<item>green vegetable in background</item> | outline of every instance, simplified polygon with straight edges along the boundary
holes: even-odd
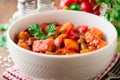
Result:
[[[4,31],[7,30],[8,26],[8,24],[0,24],[0,31]]]
[[[8,20],[10,21],[9,22],[5,24],[0,24],[0,31],[6,31],[11,24],[18,19],[12,18]],[[6,34],[4,33],[0,35],[0,47],[4,47],[2,48],[7,49],[6,43],[7,41]]]
[[[7,40],[5,35],[0,35],[0,46],[6,49],[7,48],[6,45]]]
[[[80,10],[80,6],[81,5],[77,4],[74,3],[70,5],[69,9],[72,10],[76,10],[80,11],[81,9]]]

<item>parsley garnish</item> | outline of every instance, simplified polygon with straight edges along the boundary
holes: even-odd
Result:
[[[45,39],[50,38],[44,34],[44,33],[40,33],[36,35],[35,38],[39,40],[40,39]]]
[[[6,49],[7,48],[6,45],[7,40],[6,35],[0,35],[0,46]]]
[[[49,24],[46,28],[46,31],[48,35],[49,36],[54,35],[56,31],[55,24],[51,23],[53,24]]]
[[[38,24],[34,24],[30,25],[28,29],[31,35],[34,36],[38,34],[42,33],[42,29],[40,25]]]
[[[55,24],[48,24],[48,25],[45,30],[46,30],[47,34],[46,34],[42,31],[42,27],[38,24],[33,24],[29,26],[28,30],[31,36],[33,36],[37,39],[46,39],[50,37],[50,36],[55,34],[56,31]]]

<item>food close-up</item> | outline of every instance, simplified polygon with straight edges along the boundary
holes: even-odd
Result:
[[[120,0],[0,0],[0,80],[120,80],[120,22]]]
[[[22,31],[19,32],[16,36],[17,43],[16,44],[25,49],[40,53],[49,54],[64,55],[81,54],[93,51],[101,48],[107,45],[107,42],[103,39],[104,33],[100,30],[94,27],[90,28],[89,29],[88,25],[79,25],[75,28],[74,24],[71,22],[67,22],[63,24],[48,23],[38,24],[31,24],[26,30]]]

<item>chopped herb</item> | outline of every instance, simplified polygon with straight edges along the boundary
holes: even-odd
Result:
[[[30,33],[30,35],[34,36],[38,34],[42,33],[42,29],[40,25],[38,24],[33,24],[31,25],[30,25],[28,29]]]
[[[49,36],[55,34],[56,30],[55,25],[56,27],[56,25],[52,23],[53,24],[49,24],[46,28],[46,31],[48,35]]]
[[[33,24],[29,26],[28,31],[29,31],[31,36],[33,36],[37,39],[45,39],[49,38],[50,35],[54,35],[56,31],[55,24],[48,24],[48,27],[47,25],[46,30],[47,34],[46,34],[42,31],[42,27],[38,24]]]
[[[49,38],[49,37],[42,33],[37,34],[35,37],[37,37],[35,38],[39,40],[40,39],[45,39]]]

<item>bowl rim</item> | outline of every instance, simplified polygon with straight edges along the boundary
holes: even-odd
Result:
[[[96,54],[96,52],[99,52],[109,47],[114,41],[115,39],[117,42],[117,32],[114,26],[113,25],[113,24],[102,18],[100,19],[102,19],[108,23],[111,24],[111,27],[112,25],[115,33],[113,34],[115,35],[113,40],[112,41],[111,40],[109,44],[104,47],[94,51],[83,54],[68,55],[52,55],[40,53],[35,52],[28,50],[25,49],[19,46],[17,46],[15,42],[11,39],[10,34],[9,34],[12,27],[15,27],[13,25],[17,22],[18,22],[23,19],[25,18],[29,18],[28,17],[40,14],[44,14],[47,13],[48,14],[56,12],[72,12],[79,13],[77,12],[79,11],[75,11],[63,10],[53,10],[49,11],[39,12],[27,15],[18,19],[11,24],[7,31],[7,41],[8,39],[10,43],[18,49],[20,49],[20,50],[28,53],[35,56],[39,56],[40,58],[40,56],[44,57],[53,58],[69,58],[80,57],[92,55]],[[99,16],[89,13],[85,12],[78,12],[80,13],[91,15],[96,16],[94,17],[99,17]]]

